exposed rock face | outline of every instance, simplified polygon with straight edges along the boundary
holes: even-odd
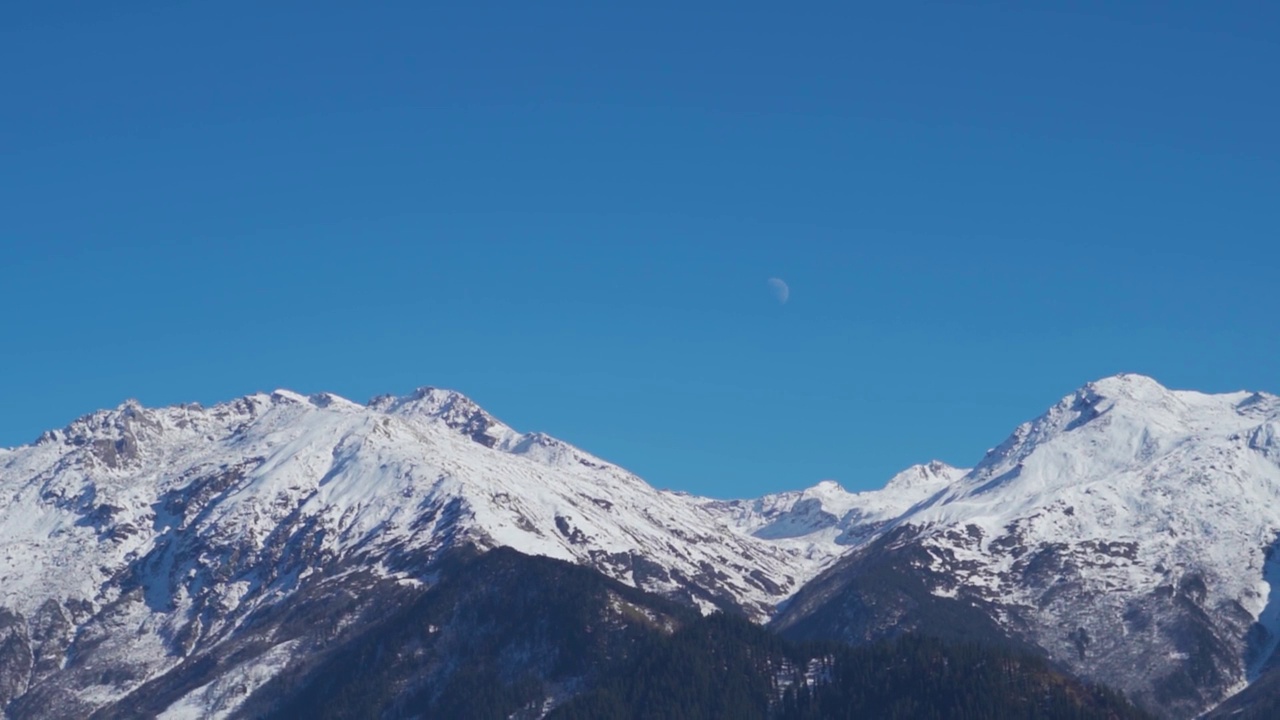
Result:
[[[33,656],[25,618],[5,610],[0,610],[0,707],[25,694],[28,688],[33,666]]]

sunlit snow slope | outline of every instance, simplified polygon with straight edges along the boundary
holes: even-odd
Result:
[[[793,550],[824,565],[850,547],[860,545],[889,523],[931,497],[968,472],[936,461],[926,464],[913,466],[895,476],[880,490],[850,493],[833,481],[827,480],[805,490],[771,494],[755,500],[706,500],[703,505],[738,530]]]
[[[1084,676],[1121,687],[1152,708],[1179,718],[1195,714],[1242,686],[1254,668],[1274,651],[1280,632],[1280,602],[1273,584],[1280,576],[1270,562],[1280,531],[1280,397],[1248,392],[1215,395],[1169,390],[1144,375],[1119,375],[1088,384],[1017,430],[971,471],[891,523],[893,541],[874,544],[876,557],[852,556],[807,590],[780,621],[783,626],[826,628],[841,623],[857,636],[871,626],[849,621],[865,609],[846,583],[888,556],[900,558],[893,566],[926,582],[932,595],[982,609],[1013,635],[1036,644]],[[880,612],[899,612],[912,603],[881,600]],[[814,626],[806,617],[828,619]]]
[[[431,561],[449,547],[506,547],[592,566],[617,580],[701,607],[736,607],[759,620],[835,557],[837,546],[806,550],[744,533],[693,496],[657,490],[626,471],[543,434],[518,434],[455,392],[426,388],[406,397],[381,397],[363,406],[329,394],[305,396],[282,390],[207,408],[192,405],[149,410],[133,403],[83,417],[62,430],[48,432],[32,445],[0,451],[0,645],[9,639],[20,649],[0,669],[0,706],[32,690],[56,686],[92,708],[111,701],[195,652],[227,639],[248,613],[288,598],[306,579],[362,568],[409,582],[429,581]],[[253,677],[269,677],[270,667],[252,670]]]

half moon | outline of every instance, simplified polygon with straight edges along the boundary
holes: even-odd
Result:
[[[790,291],[786,282],[778,278],[770,278],[767,282],[771,291],[780,304],[786,304],[789,298]]]

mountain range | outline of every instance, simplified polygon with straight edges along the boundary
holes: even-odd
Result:
[[[573,706],[650,638],[699,626],[695,617],[720,612],[758,624],[788,642],[866,647],[919,635],[1025,654],[1082,683],[1111,685],[1149,713],[1177,719],[1217,712],[1262,717],[1280,695],[1280,598],[1271,592],[1280,578],[1280,397],[1252,391],[1217,395],[1167,389],[1148,377],[1126,374],[1091,382],[1027,422],[967,470],[934,461],[907,469],[875,491],[851,493],[832,482],[755,499],[722,500],[657,489],[621,468],[545,434],[516,432],[459,393],[432,388],[358,404],[331,394],[259,393],[211,407],[145,408],[135,402],[87,415],[24,446],[0,450],[0,706],[7,717],[286,717],[323,688],[345,688],[333,703],[384,700],[382,717],[447,716],[471,684],[508,688],[494,695],[496,717],[541,717]],[[809,674],[766,673],[781,691]],[[358,656],[364,675],[343,669]]]

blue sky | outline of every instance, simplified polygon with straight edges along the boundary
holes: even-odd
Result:
[[[872,488],[914,461],[974,462],[1021,422],[1088,380],[1125,370],[1146,373],[1175,388],[1280,390],[1277,231],[1280,219],[1280,102],[1272,86],[1280,63],[1280,10],[1272,3],[940,3],[832,4],[726,3],[376,3],[232,2],[33,3],[5,10],[0,36],[0,266],[0,445],[17,445],[86,412],[135,397],[150,405],[224,400],[261,389],[330,390],[358,400],[428,384],[459,389],[520,430],[544,430],[637,471],[656,485],[721,496],[744,496],[836,479],[851,489]],[[769,293],[768,277],[785,278],[792,296],[784,306]]]

